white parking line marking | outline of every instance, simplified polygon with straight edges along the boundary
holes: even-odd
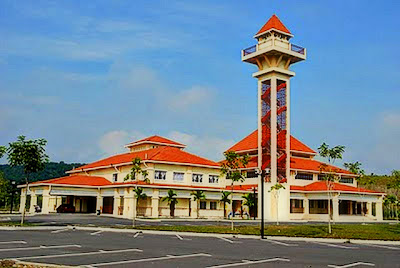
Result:
[[[105,231],[97,231],[95,232],[89,234],[91,235],[97,235],[102,233]]]
[[[27,244],[27,242],[23,241],[1,241],[0,244]]]
[[[179,256],[174,255],[170,255],[162,257],[155,257],[142,259],[138,259],[122,261],[111,262],[103,263],[91,264],[85,266],[87,267],[96,267],[114,265],[124,264],[133,263],[148,262],[165,260],[174,259],[188,258],[195,257],[210,257],[213,255],[202,253],[196,253],[198,254],[178,255]]]
[[[269,239],[261,239],[261,241],[264,241],[276,244],[286,246],[290,246],[288,247],[293,246],[299,246],[296,244],[288,244],[283,242],[271,240]]]
[[[312,243],[322,245],[328,246],[331,247],[346,249],[358,249],[358,247],[352,247],[340,245],[327,243],[317,242],[309,242]]]
[[[367,246],[376,247],[395,250],[400,250],[400,248],[398,247],[394,247],[382,245],[370,244],[364,244]]]
[[[52,233],[58,233],[70,230],[67,228],[66,229],[62,229],[53,231],[50,232]]]
[[[120,250],[101,250],[92,252],[72,253],[63,254],[49,255],[45,255],[29,257],[14,258],[17,260],[24,260],[29,259],[29,260],[33,259],[50,258],[67,257],[80,256],[94,255],[99,254],[113,254],[117,253],[134,252],[143,252],[143,250],[137,249],[124,249]]]
[[[328,265],[328,267],[337,268],[345,268],[352,267],[360,265],[367,266],[375,266],[375,264],[371,263],[357,262],[355,263],[353,263],[341,266],[339,265]]]
[[[206,268],[215,268],[230,267],[248,265],[257,264],[271,262],[282,261],[287,262],[291,261],[289,259],[281,258],[271,258],[273,259],[268,259],[255,261],[243,260],[242,262],[236,263],[225,264],[213,266],[209,266]]]
[[[179,240],[183,240],[183,238],[178,234],[176,234],[176,236]]]
[[[81,246],[79,245],[57,245],[55,246],[44,246],[28,247],[14,248],[0,249],[0,252],[11,251],[31,250],[44,249],[50,249],[63,248],[76,247],[81,248]]]
[[[238,241],[233,241],[223,237],[217,237],[220,239],[227,242],[232,243],[230,244],[237,243],[242,243]]]

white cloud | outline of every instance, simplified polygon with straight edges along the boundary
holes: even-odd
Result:
[[[212,92],[208,88],[200,86],[193,86],[193,87],[187,90],[182,91],[170,97],[169,106],[172,110],[186,110],[192,106],[195,105],[202,104],[200,103],[206,104],[210,100],[212,96]]]
[[[128,132],[123,130],[115,130],[105,133],[99,140],[98,144],[102,152],[107,155],[111,155],[119,153],[122,153],[127,151],[125,147],[123,146],[127,144],[130,142],[143,138],[144,136],[143,134],[137,131]]]
[[[187,145],[187,151],[212,160],[217,161],[221,160],[223,157],[223,152],[233,145],[234,141],[231,139],[224,139],[216,137],[206,136],[201,136],[193,135],[182,132],[176,131],[171,131],[167,136],[168,138]]]

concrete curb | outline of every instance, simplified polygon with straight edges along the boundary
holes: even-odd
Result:
[[[183,232],[171,231],[144,230],[136,229],[111,228],[103,227],[94,227],[72,226],[39,226],[37,227],[0,227],[0,230],[18,231],[51,230],[69,229],[73,230],[92,231],[98,231],[120,233],[135,233],[140,232],[144,234],[163,235],[176,235],[194,237],[236,238],[245,239],[256,239],[260,240],[260,236],[251,235],[208,233]],[[400,246],[400,241],[371,240],[351,239],[320,238],[295,237],[277,236],[266,236],[266,240],[285,241],[293,241],[310,242],[333,243],[341,243],[364,244],[389,245],[395,245]]]

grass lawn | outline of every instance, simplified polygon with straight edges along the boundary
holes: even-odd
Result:
[[[391,225],[387,224],[338,224],[332,226],[333,233],[328,235],[328,225],[311,225],[306,224],[302,225],[265,225],[265,235],[270,236],[284,236],[299,237],[330,238],[379,240],[395,240],[400,241],[400,224]],[[147,230],[175,231],[190,232],[215,233],[254,235],[260,235],[260,230],[258,226],[236,226],[234,230],[231,230],[230,226],[188,226],[137,226],[136,229]]]

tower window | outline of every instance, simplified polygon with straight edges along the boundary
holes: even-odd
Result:
[[[112,176],[113,180],[113,182],[117,182],[118,178],[118,173],[114,173]]]

